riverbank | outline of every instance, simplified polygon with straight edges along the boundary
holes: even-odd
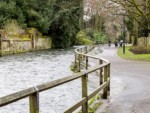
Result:
[[[48,49],[52,48],[52,38],[47,36],[42,36],[42,35],[37,29],[33,28],[29,29],[25,32],[21,34],[6,34],[5,32],[1,30],[0,35],[0,56],[8,55],[13,54],[22,53],[32,51],[39,50]]]

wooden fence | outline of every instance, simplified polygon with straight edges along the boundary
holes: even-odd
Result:
[[[103,90],[103,96],[101,96],[105,99],[107,99],[108,93],[109,90],[110,92],[110,63],[106,60],[102,58],[99,58],[85,54],[93,48],[89,47],[86,46],[75,50],[75,61],[77,66],[78,64],[78,69],[80,72],[74,75],[62,78],[54,81],[48,82],[44,84],[38,85],[37,86],[26,89],[7,96],[1,97],[0,100],[0,107],[10,104],[16,101],[20,100],[24,98],[29,97],[29,103],[30,113],[39,113],[39,93],[46,90],[53,88],[62,84],[67,83],[76,79],[81,78],[82,82],[82,99],[73,106],[65,111],[64,113],[71,113],[81,106],[82,106],[82,113],[88,113],[88,100],[89,100],[101,91]],[[89,74],[96,71],[99,70],[99,87],[93,92],[89,95],[88,96],[87,86],[87,82],[88,74]],[[88,65],[88,58],[98,59],[99,65],[95,67],[89,68]],[[81,64],[81,60],[85,60],[83,58],[84,56],[86,63],[86,67],[85,65],[86,70],[83,72],[81,72]]]
[[[138,38],[138,46],[144,46],[142,45],[146,46],[150,46],[150,37],[142,37]]]

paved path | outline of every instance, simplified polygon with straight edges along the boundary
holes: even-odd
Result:
[[[109,113],[150,113],[150,62],[146,62],[132,61],[124,60],[118,57],[117,57],[116,53],[117,49],[114,47],[110,47],[105,46],[104,48],[103,46],[103,53],[98,54],[98,55],[107,59],[111,62],[111,89],[110,100],[110,104],[108,108],[109,109]]]

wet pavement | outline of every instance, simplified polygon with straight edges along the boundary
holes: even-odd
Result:
[[[122,59],[117,56],[116,53],[117,49],[114,47],[113,46],[111,47],[104,46],[103,49],[103,53],[96,55],[108,59],[111,63],[111,81],[110,86],[111,84],[110,100],[108,108],[108,112],[111,113],[150,113],[150,62],[131,61]]]

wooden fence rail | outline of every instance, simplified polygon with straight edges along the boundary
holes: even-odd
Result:
[[[39,85],[11,94],[0,98],[0,107],[7,106],[5,105],[10,104],[16,101],[20,100],[24,98],[29,97],[29,99],[30,113],[39,113],[39,93],[46,90],[53,88],[62,84],[67,83],[76,79],[81,78],[82,82],[82,99],[73,106],[64,112],[65,113],[71,113],[79,107],[82,106],[82,113],[88,113],[88,100],[92,98],[94,96],[99,92],[103,90],[103,98],[107,99],[108,94],[107,93],[110,89],[109,90],[110,78],[110,63],[106,60],[102,58],[98,58],[85,54],[88,52],[93,48],[90,47],[81,47],[83,48],[76,49],[75,52],[75,61],[77,66],[78,64],[78,70],[81,71],[81,60],[85,59],[86,63],[86,70],[83,72],[78,73],[74,75],[62,78],[54,81],[48,82],[44,84]],[[88,96],[87,79],[90,73],[97,71],[98,70],[100,70],[100,83],[99,87],[93,92],[89,95]],[[90,68],[88,66],[88,58],[92,58],[97,59],[100,63],[100,65]],[[104,74],[103,72],[104,69]]]

